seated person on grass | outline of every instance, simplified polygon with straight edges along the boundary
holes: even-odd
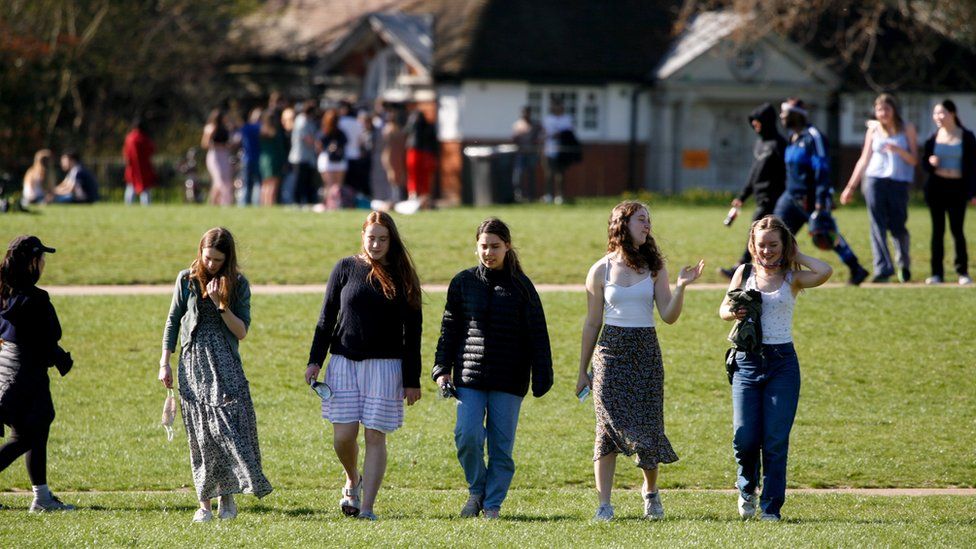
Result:
[[[98,184],[94,177],[81,163],[79,153],[70,150],[62,155],[60,161],[62,169],[67,173],[64,180],[54,188],[47,201],[51,203],[62,203],[66,204],[77,203],[92,203],[98,201]]]

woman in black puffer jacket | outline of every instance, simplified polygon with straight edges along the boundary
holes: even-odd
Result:
[[[477,253],[481,264],[457,274],[450,283],[432,378],[442,387],[452,383],[456,386],[459,401],[455,434],[458,456],[469,487],[469,499],[460,512],[462,517],[475,517],[483,510],[486,518],[497,518],[515,471],[512,453],[520,405],[531,383],[533,396],[541,397],[551,388],[553,380],[551,352],[544,313],[538,294],[529,278],[523,273],[516,253],[512,246],[509,228],[499,219],[489,218],[480,225],[477,232]],[[486,439],[488,446],[488,463],[483,459]]]
[[[0,374],[0,438],[4,433],[3,424],[11,427],[8,439],[0,448],[0,473],[19,457],[24,454],[34,496],[28,512],[67,511],[75,507],[62,503],[49,489],[47,483],[47,447],[49,432],[55,413],[49,385],[48,367],[57,367],[63,377],[73,365],[72,357],[60,347],[61,327],[55,310],[46,292],[35,287],[45,266],[45,253],[54,253],[55,249],[44,246],[37,237],[24,235],[12,240],[0,267]]]

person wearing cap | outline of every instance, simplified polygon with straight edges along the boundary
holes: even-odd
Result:
[[[63,377],[73,364],[70,354],[64,351],[58,344],[62,334],[57,315],[47,293],[36,286],[45,266],[44,254],[56,252],[54,248],[47,247],[35,236],[16,237],[10,244],[0,267],[0,437],[5,424],[11,428],[6,442],[0,448],[0,472],[23,454],[35,498],[28,509],[30,513],[74,510],[73,506],[61,502],[48,488],[46,474],[49,430],[55,416],[47,369],[55,365]]]
[[[826,137],[809,121],[809,114],[803,101],[797,98],[790,98],[781,104],[780,121],[791,134],[785,153],[786,174],[786,191],[778,198],[773,214],[783,220],[794,236],[815,215],[820,216],[829,215],[832,208],[832,193]],[[857,257],[846,241],[838,232],[831,236],[834,251],[850,269],[849,285],[860,285],[868,276],[868,271],[861,266]]]

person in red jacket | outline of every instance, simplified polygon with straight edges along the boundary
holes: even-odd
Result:
[[[137,193],[142,205],[148,205],[150,200],[149,190],[157,184],[157,177],[152,164],[152,157],[155,152],[155,144],[149,136],[141,119],[137,118],[132,123],[131,129],[125,138],[123,149],[123,156],[125,160],[125,179],[126,183],[125,194],[125,204],[132,204]]]

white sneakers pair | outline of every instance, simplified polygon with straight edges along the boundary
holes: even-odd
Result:
[[[934,285],[944,283],[943,277],[936,275],[927,278],[924,282],[928,285]],[[973,280],[970,276],[966,275],[961,275],[958,280],[959,285],[963,285],[964,286],[973,284]]]
[[[665,515],[659,492],[650,493],[642,492],[642,497],[644,501],[644,519],[657,520],[664,518]],[[614,511],[613,506],[609,503],[600,503],[593,519],[595,521],[609,521],[613,519],[614,515]]]
[[[232,495],[227,495],[219,497],[218,517],[222,520],[230,520],[236,518],[238,514],[238,509]],[[212,520],[214,516],[212,511],[200,508],[193,514],[192,522],[199,523],[208,522]]]
[[[756,503],[758,496],[757,494],[747,498],[740,493],[738,497],[738,512],[740,517],[744,520],[748,520],[754,517],[757,511],[758,507]],[[774,522],[782,520],[777,515],[763,512],[760,516],[760,521],[770,521]]]

